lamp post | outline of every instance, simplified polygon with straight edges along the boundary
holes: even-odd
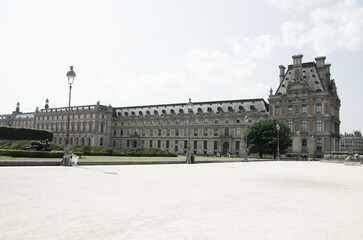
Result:
[[[69,98],[68,111],[67,128],[66,143],[64,151],[64,160],[63,165],[68,166],[72,165],[71,164],[70,159],[69,142],[70,138],[69,139],[70,131],[70,116],[71,108],[70,110],[71,100],[71,93],[72,85],[76,76],[75,72],[73,70],[73,66],[70,66],[70,71],[68,71],[66,75],[68,79],[69,89]]]
[[[191,136],[190,129],[191,116],[192,112],[193,104],[191,100],[191,98],[189,98],[189,102],[187,104],[188,112],[189,116],[188,125],[188,136],[187,153],[187,158],[186,160],[188,164],[191,164],[192,162],[191,152],[191,148],[190,144],[191,144],[190,134]]]
[[[280,125],[278,124],[276,125],[277,133],[277,161],[280,161],[280,152],[279,141],[279,137]]]
[[[248,122],[249,121],[248,116],[245,116],[245,121],[247,125],[246,126],[246,135],[245,150],[245,161],[248,162],[248,139],[247,134],[248,136],[247,132]]]

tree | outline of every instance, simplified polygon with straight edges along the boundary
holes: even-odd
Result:
[[[260,120],[251,124],[247,128],[244,132],[243,138],[246,145],[246,133],[247,135],[247,145],[249,153],[258,153],[262,159],[263,154],[270,154],[276,157],[277,153],[277,124],[281,125],[280,126],[279,135],[279,143],[280,153],[282,154],[286,153],[287,147],[291,146],[292,142],[289,129],[285,123],[280,120],[276,119],[263,119],[265,120]]]

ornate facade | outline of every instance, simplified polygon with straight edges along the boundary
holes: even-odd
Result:
[[[355,153],[363,154],[363,139],[362,135],[360,131],[354,131],[351,133],[347,133],[341,134],[340,145],[340,150],[344,152]]]
[[[315,154],[339,150],[339,114],[340,102],[336,89],[334,81],[330,79],[330,64],[325,64],[325,57],[316,58],[316,62],[302,63],[302,55],[293,56],[293,65],[289,65],[285,73],[285,67],[280,66],[280,76],[279,87],[275,93],[271,91],[268,100],[269,104],[262,99],[253,99],[206,102],[195,102],[190,110],[186,103],[123,107],[114,107],[97,104],[93,105],[71,107],[70,143],[74,145],[94,145],[114,147],[150,147],[163,149],[178,154],[185,154],[190,133],[191,150],[194,154],[205,155],[217,155],[221,154],[244,155],[244,149],[241,137],[246,126],[251,122],[267,118],[279,118],[287,123],[291,131],[293,143],[289,151],[293,153],[304,153]],[[47,129],[54,132],[53,142],[60,144],[65,144],[67,126],[68,108],[49,108],[49,101],[47,100],[44,109],[38,110],[32,113],[20,113],[20,104],[12,114],[0,115],[0,125],[5,125],[21,127],[31,127],[39,129]]]
[[[316,62],[301,63],[303,55],[295,55],[293,58],[293,65],[289,65],[285,73],[285,66],[280,66],[280,77],[279,86],[274,94],[271,89],[269,98],[270,108],[269,117],[281,119],[289,126],[293,142],[289,152],[298,153],[304,153],[312,155],[319,155],[324,152],[339,151],[340,125],[339,115],[340,109],[340,100],[337,94],[335,83],[330,77],[330,64],[325,64],[325,57],[319,57],[315,58]]]

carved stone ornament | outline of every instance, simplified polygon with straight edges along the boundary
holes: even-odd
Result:
[[[301,73],[299,69],[295,69],[294,74],[294,81],[299,81],[303,78],[302,77]]]

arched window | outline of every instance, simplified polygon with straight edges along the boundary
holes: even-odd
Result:
[[[200,108],[198,108],[198,113],[203,113],[203,110]]]
[[[185,114],[184,113],[183,109],[179,109],[179,113],[181,114]]]
[[[166,110],[162,110],[162,114],[166,115],[166,113],[167,115]]]
[[[228,106],[228,111],[230,112],[234,112],[234,109],[230,106],[229,108]]]
[[[243,106],[239,106],[239,111],[245,112],[245,108],[244,110]]]
[[[159,114],[157,110],[154,110],[154,115],[158,116]]]
[[[223,112],[223,109],[220,107],[217,108],[218,112]]]
[[[141,111],[139,111],[139,116],[143,116],[143,112]]]
[[[207,111],[210,113],[214,112],[213,111],[211,107],[208,107]]]
[[[147,110],[146,113],[147,116],[150,116],[150,111]]]
[[[257,110],[254,105],[251,105],[250,108],[251,111],[257,111]]]

